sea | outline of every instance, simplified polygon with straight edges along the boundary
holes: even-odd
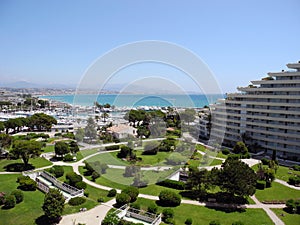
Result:
[[[70,105],[83,106],[93,106],[96,101],[100,104],[105,104],[107,103],[116,107],[141,107],[145,106],[152,107],[166,107],[171,106],[171,107],[194,108],[201,108],[207,105],[214,103],[219,99],[226,96],[219,94],[211,94],[207,95],[201,94],[189,94],[185,95],[173,94],[157,94],[153,95],[135,94],[101,94],[97,95],[93,94],[78,94],[76,95],[57,95],[43,96],[39,96],[40,98],[53,100],[70,104]]]

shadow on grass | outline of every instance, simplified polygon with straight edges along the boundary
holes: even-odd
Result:
[[[44,216],[46,215],[41,215],[41,216],[36,219],[35,218],[35,223],[38,225],[51,225],[58,224],[61,219],[61,217],[55,220],[49,220],[48,217]]]
[[[217,211],[221,211],[227,213],[237,212],[241,213],[246,212],[246,208],[237,206],[235,205],[226,205],[228,204],[221,206],[217,206],[212,203],[207,203],[205,207],[211,209],[213,209]]]
[[[28,164],[26,167],[24,163],[11,163],[13,164],[9,164],[4,167],[5,171],[8,172],[21,172],[23,171],[35,169],[35,168],[32,164]]]

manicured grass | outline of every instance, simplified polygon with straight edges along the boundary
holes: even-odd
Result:
[[[247,209],[243,212],[225,212],[221,210],[212,209],[201,206],[198,206],[186,204],[181,204],[180,206],[173,208],[175,216],[174,217],[176,224],[183,224],[187,218],[193,218],[193,225],[208,225],[210,221],[215,220],[219,220],[222,225],[230,225],[236,221],[242,221],[246,225],[261,224],[268,225],[272,225],[273,223],[266,213],[261,209]],[[141,198],[138,198],[137,202],[140,204],[142,209],[146,210],[148,205],[149,205],[155,201]],[[160,213],[164,208],[162,207],[158,207]]]
[[[223,154],[222,151],[219,151],[217,155],[215,156],[219,158],[227,159],[228,155]]]
[[[172,152],[159,152],[155,155],[142,155],[143,151],[135,151],[137,157],[141,157],[142,159],[142,161],[137,162],[136,165],[145,166],[150,166],[163,165],[166,160],[171,153]]]
[[[71,214],[80,212],[80,208],[86,208],[88,210],[96,206],[98,203],[92,200],[88,199],[87,198],[86,202],[80,205],[76,206],[72,206],[68,204],[65,204],[65,209],[64,207],[63,215]]]
[[[90,158],[85,161],[91,162],[98,161],[111,165],[118,165],[125,166],[129,164],[129,162],[125,161],[122,160],[116,157],[117,153],[118,152],[113,152],[109,153],[101,153]]]
[[[42,157],[38,157],[29,160],[29,164],[30,164],[36,168],[39,168],[52,165],[52,163],[44,158]],[[0,161],[0,172],[2,172],[6,171],[4,167],[11,164],[19,163],[23,163],[21,159],[13,160],[3,159],[1,160]]]
[[[271,188],[267,188],[263,190],[258,190],[257,188],[255,195],[259,201],[265,201],[278,200],[282,200],[284,201],[290,199],[296,199],[300,198],[300,191],[298,190],[292,189],[285,186],[276,182],[272,182],[272,186]]]
[[[290,214],[286,212],[282,209],[272,209],[272,211],[276,213],[276,214],[285,224],[286,225],[299,225],[300,223],[300,215],[298,214]],[[285,216],[282,216],[283,215]]]
[[[42,148],[42,149],[44,153],[52,152],[56,151],[54,149],[54,145],[47,145],[46,147]]]
[[[90,149],[82,150],[80,151],[83,157],[86,157],[93,154],[97,153],[99,150],[99,148],[92,148],[94,149]]]
[[[35,220],[43,214],[41,207],[43,203],[44,199],[44,194],[37,190],[32,192],[24,192],[24,201],[18,204],[13,208],[8,210],[0,209],[0,224],[28,225],[35,224]],[[15,174],[11,174],[7,175],[0,175],[0,191],[5,191],[3,192],[9,193],[17,188],[18,184],[16,182],[17,177],[21,175]]]
[[[170,188],[157,185],[153,184],[151,184],[146,187],[140,188],[139,191],[141,194],[146,194],[151,195],[158,196],[162,190],[170,190],[174,192],[178,192],[177,193],[181,192],[181,190],[178,190]]]
[[[300,171],[298,171],[290,170],[289,167],[279,166],[279,168],[277,170],[276,175],[275,175],[277,179],[282,179],[280,180],[288,181],[289,177],[291,177],[295,175],[300,176]]]

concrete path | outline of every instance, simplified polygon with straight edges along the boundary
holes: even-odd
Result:
[[[266,205],[262,203],[259,201],[258,200],[255,196],[251,196],[251,197],[254,201],[258,207],[263,209],[271,219],[274,223],[276,225],[284,225],[284,224],[270,208],[270,205]],[[284,206],[281,205],[280,209],[281,208],[285,207],[285,204]],[[272,204],[271,206],[273,206]]]
[[[279,179],[275,179],[274,181],[288,187],[296,190],[300,190],[300,187],[297,187],[293,185],[288,184],[287,182]]]
[[[61,221],[60,220],[59,225],[76,225],[80,223],[88,225],[101,225],[102,220],[104,219],[108,211],[112,208],[115,203],[115,199],[113,199],[109,201],[96,207],[84,212],[81,212],[64,216],[63,217]]]

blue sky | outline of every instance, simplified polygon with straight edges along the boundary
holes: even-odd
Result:
[[[248,85],[249,81],[262,78],[268,71],[279,71],[285,68],[286,63],[300,61],[300,16],[299,12],[300,0],[279,0],[224,1],[220,0],[204,1],[180,1],[172,0],[154,1],[133,0],[115,1],[32,1],[0,0],[0,77],[2,82],[24,80],[36,83],[55,83],[76,84],[93,61],[108,51],[118,46],[131,42],[145,40],[159,40],[172,42],[191,50],[196,54],[210,67],[224,92],[234,92],[237,86]],[[126,75],[113,82],[120,83],[126,82]]]

